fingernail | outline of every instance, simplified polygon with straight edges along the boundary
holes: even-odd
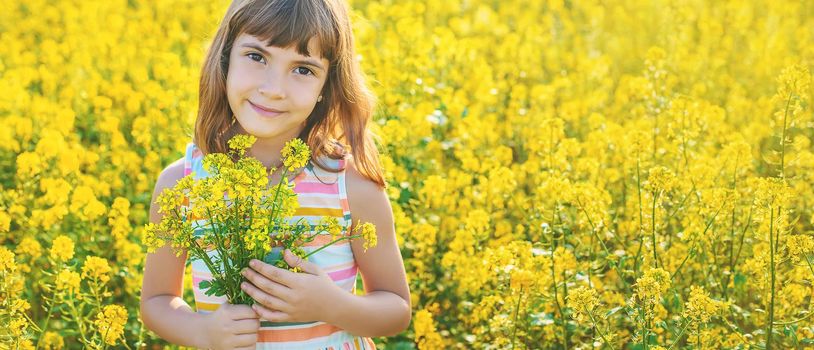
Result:
[[[257,263],[256,260],[251,260],[250,262],[250,266],[254,268],[257,267]]]

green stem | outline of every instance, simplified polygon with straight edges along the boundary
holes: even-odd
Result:
[[[636,164],[637,180],[638,204],[639,208],[639,231],[640,249],[642,245],[644,240],[642,233],[643,221],[642,193],[641,184],[640,162],[639,155],[637,149],[637,162]],[[641,249],[638,250],[634,265],[634,274],[637,275],[639,266],[639,258],[641,253]]]
[[[676,337],[676,338],[671,344],[668,348],[667,350],[670,350],[680,341],[681,337],[684,333],[688,327],[691,323],[692,322],[688,322],[685,325]]]
[[[206,208],[209,219],[208,222],[214,235],[216,236],[215,242],[215,246],[223,266],[223,272],[221,275],[226,283],[227,293],[232,295],[233,297],[228,299],[230,303],[234,303],[239,293],[235,290],[234,285],[229,279],[232,276],[237,275],[230,264],[228,251],[224,245],[224,238],[214,224],[214,218],[210,209],[211,208]],[[205,249],[201,249],[204,256],[208,257],[208,253]],[[193,241],[197,245],[195,246],[200,248],[197,243],[193,235]],[[233,205],[237,207],[238,203],[236,201]],[[221,219],[222,223],[225,220]],[[224,232],[225,235],[228,232]]]
[[[694,251],[696,243],[694,243],[690,250],[682,262],[676,270],[676,271],[671,274],[671,279],[675,277],[679,272]],[[704,230],[701,234],[701,236],[704,236],[714,222],[715,219],[720,211],[723,207],[725,203],[723,203],[716,211],[714,215],[710,219],[707,224]],[[697,240],[693,241],[697,242]]]
[[[355,238],[361,237],[363,235],[359,234],[358,235],[346,236],[341,237],[336,239],[321,247],[309,253],[302,257],[302,259],[305,259],[314,254],[338,242],[345,239],[349,240]]]
[[[53,300],[51,300],[47,315],[47,316],[42,327],[42,332],[40,337],[37,342],[36,347],[34,347],[38,349],[40,345],[43,338],[44,338],[49,326],[49,322],[52,315],[53,307],[54,309]]]
[[[85,333],[85,329],[82,318],[74,303],[75,301],[73,297],[73,292],[69,297],[70,302],[68,304],[72,315],[78,326],[81,339],[82,339],[83,343],[88,344],[90,343]]]
[[[793,93],[790,91],[785,108],[783,120],[783,126],[781,140],[781,165],[780,163],[781,171],[781,179],[785,179],[784,157],[785,153],[785,145],[786,125],[789,107],[790,103]]]
[[[770,288],[771,298],[769,306],[769,320],[767,326],[767,334],[766,349],[771,350],[773,337],[774,308],[775,290],[775,268],[774,263],[775,255],[773,226],[774,216],[774,211],[772,207],[770,207],[770,229],[769,233],[770,249],[770,281],[771,279]]]
[[[804,255],[804,258],[806,262],[809,267],[810,271],[812,272],[812,276],[814,276],[814,267],[809,260],[807,255]]]
[[[217,268],[213,262],[211,261],[209,256],[206,250],[205,250],[199,245],[195,239],[193,239],[192,242],[197,250],[201,253],[201,259],[213,275],[214,276],[220,276],[221,279],[225,280],[226,276],[221,272]],[[234,303],[234,300],[229,300],[230,303]]]
[[[108,332],[109,334],[110,328],[109,326],[108,329],[107,329],[102,337],[101,341],[103,345],[103,346],[102,350],[106,350],[107,348],[107,344],[106,339]]]
[[[272,211],[270,215],[272,219],[271,221],[270,219],[270,224],[272,223],[274,218],[275,218],[275,213],[277,208],[276,204],[277,200],[280,190],[280,184],[281,186],[283,180],[287,181],[286,177],[287,173],[287,168],[283,167],[283,172],[280,180],[276,186],[277,187],[275,193],[275,195],[272,201]]]
[[[565,316],[561,306],[559,302],[557,286],[555,264],[551,264],[552,281],[552,285],[554,297],[555,304],[560,315],[562,319],[563,331],[563,343],[566,349],[568,348],[567,339],[567,330]],[[552,247],[551,254],[552,262],[554,261],[556,249],[556,243],[557,241],[554,236],[554,231],[555,230],[551,229],[552,235]],[[554,217],[552,219],[556,218],[556,213],[554,213]]]
[[[647,307],[647,301],[644,301],[644,306],[640,311],[640,312],[642,327],[641,331],[642,335],[642,348],[646,350],[648,349],[647,334],[648,336],[646,317],[646,312],[645,308]]]
[[[651,223],[652,221],[651,229],[651,234],[653,247],[654,263],[655,267],[659,268],[659,260],[657,252],[657,241],[655,229],[655,222],[656,220],[655,215],[655,211],[657,199],[660,192],[653,191],[653,198],[651,214]],[[661,265],[663,266],[663,262]]]
[[[513,323],[513,328],[514,326],[512,337],[511,348],[513,349],[515,348],[515,344],[517,327],[517,319],[519,314],[520,306],[522,301],[523,291],[523,285],[520,286],[520,287],[518,299],[515,310],[514,320]]]
[[[814,316],[814,312],[812,312],[807,315],[798,319],[791,321],[777,322],[775,322],[772,324],[776,326],[781,325],[788,325],[797,323],[808,319]]]
[[[593,323],[596,329],[605,343],[606,344],[612,349],[610,350],[615,350],[615,349],[612,343],[608,340],[606,336],[599,326],[599,325],[595,319],[592,311],[588,311],[586,307],[583,307],[586,312],[589,316]]]
[[[578,197],[576,200],[579,209],[585,214],[594,235],[599,242],[608,257],[610,257],[612,254],[604,242],[599,235],[596,228],[587,212]],[[624,276],[618,263],[614,262],[611,262],[617,273],[618,277],[623,283],[626,290],[630,290],[624,280]]]

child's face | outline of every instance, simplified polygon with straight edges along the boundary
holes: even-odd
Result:
[[[270,47],[255,37],[244,33],[237,37],[231,51],[226,83],[227,95],[230,106],[239,124],[247,133],[260,138],[280,138],[286,141],[297,136],[304,126],[307,118],[314,108],[327,77],[329,61],[321,57],[315,38],[309,42],[309,52],[311,57],[302,56],[293,48]]]

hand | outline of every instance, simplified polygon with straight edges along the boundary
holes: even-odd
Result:
[[[249,268],[245,269],[242,274],[249,282],[242,283],[241,288],[258,303],[251,306],[257,314],[264,319],[274,322],[295,322],[328,321],[329,317],[327,311],[332,309],[329,304],[336,302],[336,298],[343,292],[323,270],[315,264],[307,261],[286,250],[284,254],[284,259],[290,266],[302,268],[303,273],[297,273],[276,267],[258,260],[252,260]]]
[[[255,349],[257,341],[257,333],[260,327],[259,315],[253,309],[247,305],[236,305],[224,303],[213,313],[206,315],[204,323],[204,329],[202,333],[206,338],[207,349]]]

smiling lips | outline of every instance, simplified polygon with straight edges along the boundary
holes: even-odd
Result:
[[[253,103],[250,100],[249,102],[252,107],[259,115],[267,117],[275,117],[285,112],[271,108],[268,108],[262,107]]]

